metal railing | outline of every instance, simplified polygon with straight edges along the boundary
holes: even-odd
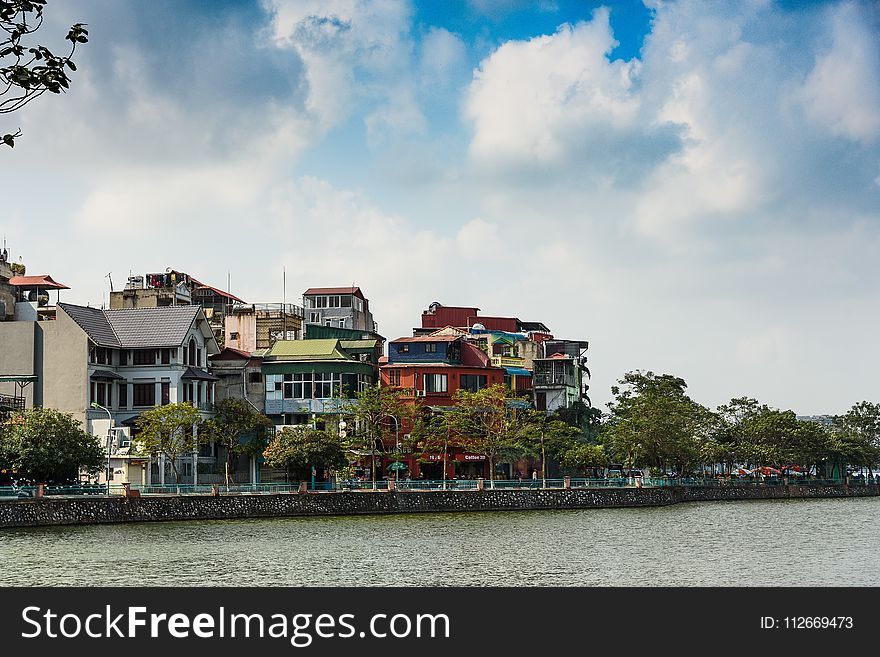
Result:
[[[478,479],[375,481],[351,479],[321,482],[304,482],[304,490],[313,493],[387,491],[391,488],[403,492],[409,491],[478,490],[481,486],[485,490],[548,490],[565,488],[565,478],[521,479],[483,480]],[[299,493],[303,490],[302,482],[270,483],[195,484],[130,484],[129,489],[142,495],[254,495]],[[571,489],[586,489],[674,487],[771,487],[784,485],[782,480],[757,481],[750,479],[646,478],[634,478],[571,478],[569,484]],[[44,485],[44,497],[99,496],[108,494],[107,484]],[[0,502],[30,499],[36,498],[37,486],[0,486]],[[789,485],[822,486],[841,485],[846,482],[837,479],[801,478],[789,481]],[[111,484],[109,494],[120,496],[125,494],[125,485]],[[875,485],[873,481],[855,481],[850,477],[849,486]]]

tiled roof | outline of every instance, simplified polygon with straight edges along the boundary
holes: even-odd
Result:
[[[122,346],[112,327],[107,319],[103,310],[97,308],[85,307],[63,303],[57,304],[95,343],[101,346],[118,348]]]
[[[429,336],[404,337],[393,340],[392,343],[405,343],[424,342],[428,343],[447,342],[454,342],[461,339],[461,335],[427,335]]]
[[[352,360],[340,351],[339,340],[335,339],[311,339],[309,340],[280,340],[276,342],[266,355],[267,358],[283,360],[295,360],[299,361],[310,360]]]
[[[9,283],[14,286],[21,287],[37,287],[55,289],[70,289],[69,287],[55,281],[48,275],[34,275],[30,276],[15,276],[9,279]]]
[[[352,294],[364,299],[364,297],[359,287],[326,287],[322,288],[308,288],[303,294],[303,296],[322,295],[329,295]]]
[[[344,349],[348,350],[363,349],[375,349],[378,344],[378,340],[372,339],[364,339],[360,340],[340,340],[340,346]]]
[[[84,307],[63,303],[59,305],[89,336],[99,346],[124,348],[176,347],[182,344],[190,328],[201,311],[201,307],[197,305],[169,306],[168,307],[106,310]]]

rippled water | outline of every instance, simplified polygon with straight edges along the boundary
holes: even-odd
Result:
[[[412,585],[495,585],[518,586],[553,585],[807,585],[880,585],[880,498],[835,500],[791,500],[685,504],[659,508],[426,514],[420,515],[234,520],[0,530],[0,585],[248,585]]]

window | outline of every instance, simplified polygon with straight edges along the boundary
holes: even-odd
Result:
[[[353,298],[353,306],[357,311],[362,312],[363,310],[363,302],[360,298],[354,297]]]
[[[338,325],[341,328],[345,328],[346,321],[345,318],[337,319]]]
[[[425,352],[428,353],[435,353],[437,350],[437,344],[435,343],[426,343],[425,346]]]
[[[428,393],[443,393],[447,392],[447,374],[424,374],[424,390]]]
[[[282,375],[278,374],[269,374],[265,376],[266,396],[266,401],[281,400],[282,398]]]
[[[409,351],[409,344],[405,343],[399,345],[399,352],[402,353],[408,353]]]
[[[186,364],[193,365],[197,365],[196,358],[196,344],[194,338],[191,338],[188,347],[188,359]]]
[[[310,315],[310,323],[320,323],[320,313],[316,312],[311,312]]]
[[[118,385],[118,405],[121,409],[127,407],[128,403],[128,384],[124,382],[120,382]]]
[[[133,365],[153,365],[156,361],[156,350],[152,349],[145,350],[141,349],[133,351]]]
[[[332,375],[328,373],[314,373],[314,398],[319,399],[325,399],[333,397],[333,384]]]
[[[202,360],[202,351],[199,347],[196,351],[196,358],[195,365],[200,367],[203,365]]]
[[[237,332],[230,332],[230,340],[239,340],[239,333]]]
[[[346,308],[350,308],[352,305],[352,297],[349,295],[345,295],[340,297],[341,307]]]
[[[101,382],[91,382],[91,401],[103,406],[108,406],[108,384]]]
[[[325,325],[329,327],[330,326],[332,325],[332,320],[330,319],[326,319],[325,321]]]
[[[328,307],[327,302],[327,296],[316,296],[315,299],[315,306],[313,307],[320,308],[324,308]]]
[[[262,373],[258,371],[254,371],[249,373],[248,379],[249,383],[255,384],[256,383],[262,383],[263,379]]]
[[[476,375],[462,374],[460,377],[460,388],[471,392],[475,392],[488,386],[487,375]]]
[[[389,377],[389,386],[401,386],[401,370],[397,369],[393,369],[388,371]]]
[[[135,383],[133,386],[133,405],[138,407],[145,406],[155,406],[155,384],[152,382],[148,383]]]
[[[312,378],[311,374],[293,374],[293,398],[298,399],[308,399],[312,398]]]
[[[166,405],[170,404],[170,382],[163,381],[161,384],[161,401],[162,405]]]
[[[170,364],[170,349],[165,348],[161,350],[161,364]]]

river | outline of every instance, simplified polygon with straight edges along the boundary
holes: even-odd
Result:
[[[265,519],[153,523],[0,530],[0,585],[144,586],[217,585],[272,586],[328,585],[369,586],[399,585],[524,586],[560,585],[755,586],[879,586],[880,578],[880,498],[693,503],[651,508]]]

